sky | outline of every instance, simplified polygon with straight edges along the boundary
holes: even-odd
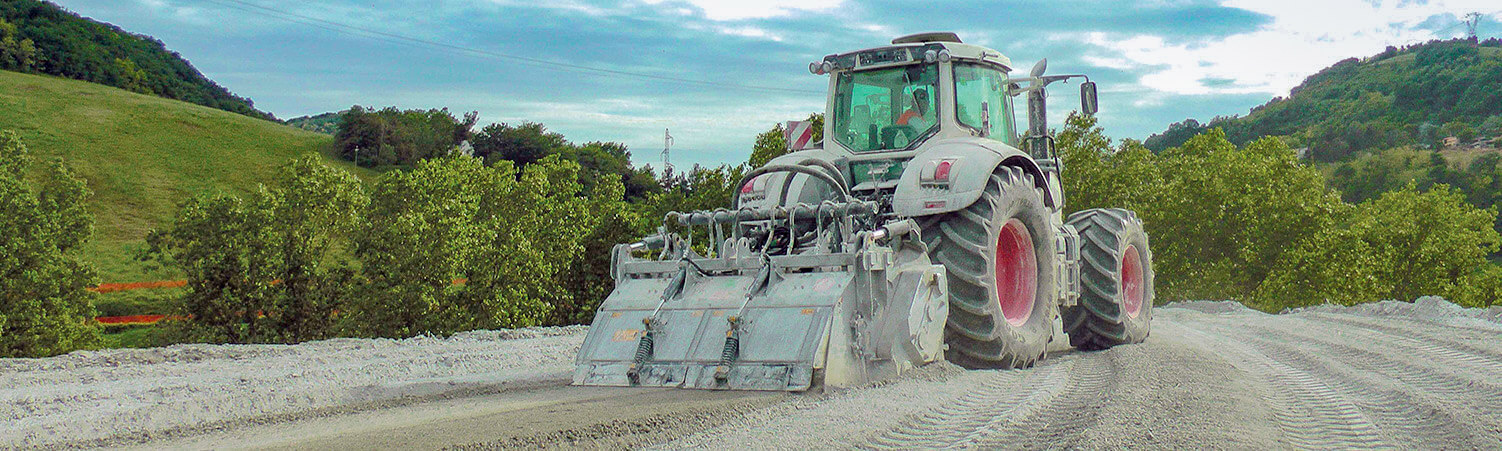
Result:
[[[299,0],[51,0],[74,12],[161,40],[213,80],[282,119],[343,110],[355,105],[478,111],[481,124],[538,122],[576,142],[613,141],[629,145],[635,163],[660,167],[665,129],[674,137],[670,161],[676,166],[745,162],[757,133],[823,109],[827,78],[808,73],[807,64],[829,54],[885,45],[896,36],[925,31],[956,31],[963,41],[996,49],[1010,57],[1019,76],[1044,57],[1051,73],[1085,73],[1099,84],[1100,122],[1109,137],[1142,139],[1184,119],[1240,114],[1288,91],[1311,74],[1342,59],[1379,54],[1385,47],[1466,35],[1462,15],[1483,12],[1477,32],[1483,37],[1502,35],[1502,4],[1494,0],[1204,0],[968,2],[805,0],[635,0],[616,2],[589,0]],[[1078,106],[1077,92],[1068,86],[1051,88],[1052,121]]]

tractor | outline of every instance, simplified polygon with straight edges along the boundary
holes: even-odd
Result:
[[[924,33],[897,38],[888,46],[830,55],[808,65],[812,74],[829,78],[822,142],[780,156],[744,175],[725,209],[667,213],[657,234],[613,248],[611,270],[617,286],[599,307],[577,358],[573,383],[586,385],[801,391],[816,387],[852,387],[883,380],[942,359],[970,369],[1027,368],[1044,358],[1051,349],[1096,350],[1143,341],[1149,334],[1154,288],[1151,250],[1140,218],[1125,209],[1090,209],[1064,216],[1063,168],[1047,126],[1046,87],[1079,77],[1082,114],[1097,112],[1096,85],[1083,75],[1046,75],[1046,59],[1023,77],[1012,77],[1012,60],[995,50],[962,42],[955,33]],[[1025,131],[1017,129],[1014,101],[1023,96],[1029,120]]]

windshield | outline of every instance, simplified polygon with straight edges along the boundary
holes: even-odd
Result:
[[[837,77],[836,95],[832,128],[836,141],[857,152],[906,148],[937,129],[936,97],[937,93],[938,69],[936,64],[920,64],[884,69],[840,73]]]

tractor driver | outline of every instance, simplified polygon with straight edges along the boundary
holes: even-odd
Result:
[[[920,88],[914,90],[909,100],[909,109],[903,112],[895,122],[896,125],[903,125],[912,127],[912,131],[920,133],[928,129],[932,124],[928,120],[930,105],[929,96],[927,90]]]

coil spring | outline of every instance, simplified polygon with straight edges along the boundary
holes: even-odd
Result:
[[[653,334],[651,330],[645,331],[640,340],[636,351],[634,360],[637,365],[641,365],[651,358],[653,351]]]
[[[720,361],[715,374],[715,379],[723,384],[728,378],[731,363],[738,357],[739,341],[738,335],[732,331],[727,337],[722,353]]]
[[[734,361],[738,357],[739,339],[737,335],[733,334],[726,338],[724,349],[723,348],[720,363],[722,365],[728,365]]]

